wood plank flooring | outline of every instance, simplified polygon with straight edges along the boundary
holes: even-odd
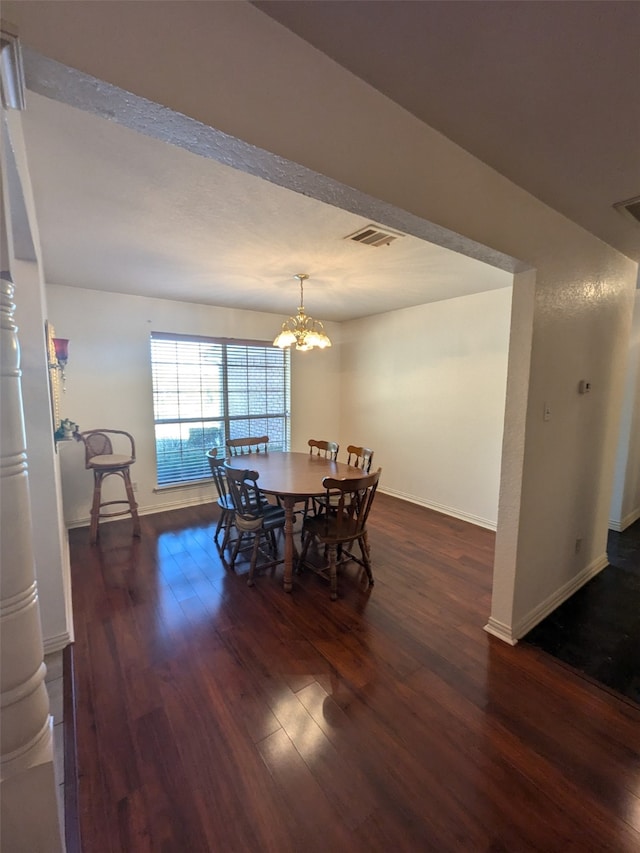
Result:
[[[213,541],[216,508],[205,506],[142,517],[142,540],[132,539],[129,520],[102,525],[99,546],[89,546],[89,528],[70,531],[76,641],[74,646],[79,816],[84,853],[187,853],[417,851],[510,851],[640,852],[640,708],[586,680],[531,645],[509,647],[482,631],[489,615],[494,535],[467,523],[379,494],[369,519],[375,586],[368,591],[355,563],[341,573],[338,602],[330,602],[328,585],[311,572],[295,577],[292,596],[282,591],[281,566],[258,577],[254,588],[246,587],[246,564],[234,575],[223,568]]]

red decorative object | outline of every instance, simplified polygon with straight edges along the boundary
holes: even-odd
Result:
[[[69,339],[53,338],[53,342],[55,350],[56,359],[59,365],[62,367],[66,366],[68,359],[68,351]]]

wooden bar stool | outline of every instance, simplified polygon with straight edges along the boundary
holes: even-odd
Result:
[[[131,514],[133,521],[133,535],[137,537],[141,535],[137,505],[130,476],[130,467],[135,461],[135,443],[133,437],[125,431],[96,429],[78,433],[85,446],[85,468],[93,471],[94,479],[94,488],[91,512],[90,543],[97,543],[99,519]],[[126,492],[126,499],[102,501],[101,490],[103,481],[110,475],[116,475],[122,478]],[[117,511],[102,512],[103,507],[126,504],[128,508]],[[118,453],[114,452],[114,444],[116,449],[125,451]]]

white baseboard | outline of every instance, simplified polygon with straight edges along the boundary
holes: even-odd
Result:
[[[510,628],[503,623],[491,617],[488,622],[484,627],[485,631],[511,645],[517,645],[518,639],[514,637]]]
[[[640,507],[626,515],[621,521],[609,520],[609,529],[619,532],[623,531],[640,518]]]
[[[606,554],[603,554],[595,560],[517,622],[511,629],[511,635],[517,640],[524,636],[586,583],[590,580],[609,564]]]
[[[481,527],[495,531],[497,527],[497,522],[469,514],[447,506],[425,500],[396,490],[379,488],[379,492],[404,500],[408,502],[428,508],[446,515],[454,517]]]
[[[215,504],[215,500],[209,497],[196,497],[188,499],[183,497],[182,498],[150,506],[143,507],[138,504],[138,513],[140,516],[149,515],[170,510],[183,508],[189,506],[195,506],[210,503]],[[67,529],[73,529],[82,527],[86,527],[90,525],[90,515],[79,519],[69,520],[66,523]],[[100,525],[125,518],[127,516],[123,516],[118,519],[113,518],[109,519],[105,518],[100,520]]]
[[[428,508],[446,515],[451,516],[478,526],[495,531],[497,526],[496,522],[466,513],[453,508],[432,502],[426,501],[415,496],[389,489],[379,489],[380,492]],[[138,506],[138,513],[142,516],[184,507],[202,505],[210,502],[215,503],[211,498],[195,497],[189,499],[182,496],[181,498],[146,507]],[[66,525],[68,529],[90,526],[90,516],[88,516],[79,519],[67,520]],[[107,523],[117,519],[101,519],[100,524]]]
[[[45,638],[43,642],[45,655],[47,655],[61,651],[73,642],[73,638],[69,632],[66,631],[52,637]]]

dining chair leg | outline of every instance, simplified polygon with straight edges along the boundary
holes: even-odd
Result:
[[[269,535],[270,544],[271,548],[271,555],[275,558],[277,555],[277,544],[276,540],[275,531],[271,530],[268,535]]]
[[[331,544],[328,548],[330,584],[330,594],[331,600],[336,600],[338,596],[337,593],[337,548],[335,544]]]
[[[254,586],[254,575],[258,556],[260,540],[260,535],[257,530],[254,534],[254,542],[247,584],[250,588]]]
[[[235,571],[235,561],[245,534],[243,531],[238,531],[238,536],[234,544],[234,546],[229,562],[229,568],[233,571]]]
[[[374,585],[374,580],[371,567],[370,550],[367,533],[365,532],[363,536],[358,539],[358,543],[362,556],[363,565],[364,565],[370,585]]]
[[[234,525],[235,513],[227,511],[224,518],[224,534],[221,549],[224,553],[228,545],[232,529]]]
[[[304,535],[304,531],[303,531],[301,544],[302,546],[301,552],[298,557],[295,568],[296,573],[299,574],[304,570],[304,564],[309,546],[312,539],[312,535],[307,535],[305,539]]]
[[[219,537],[220,533],[223,528],[223,523],[225,515],[224,511],[221,509],[221,514],[217,522],[216,529],[214,535],[214,541],[219,547]]]

